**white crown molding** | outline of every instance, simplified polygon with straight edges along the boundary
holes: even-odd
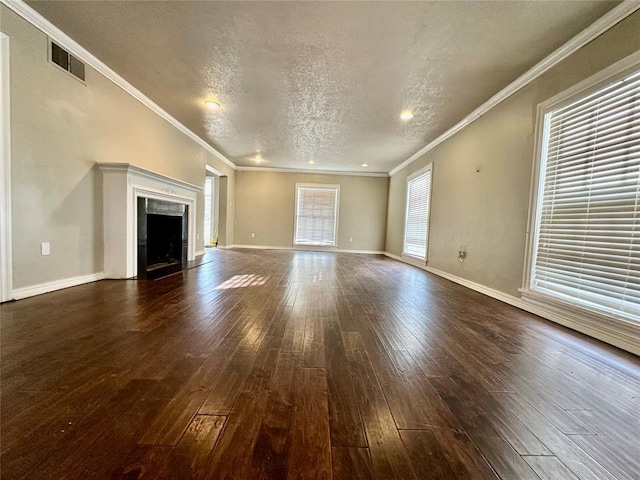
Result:
[[[640,8],[640,0],[625,0],[619,4],[562,46],[553,52],[465,117],[465,118],[439,136],[389,172],[389,176],[394,175],[407,166],[441,143],[451,137],[509,97],[549,70],[553,67],[636,11]]]
[[[12,295],[13,299],[18,300],[59,290],[101,280],[105,278],[104,272],[99,272],[87,275],[68,278],[21,288],[13,290]]]
[[[206,166],[205,164],[205,170],[219,177],[223,176],[227,176],[226,175],[213,167],[207,164]]]
[[[360,172],[346,171],[324,170],[297,169],[293,168],[260,167],[246,166],[238,166],[235,168],[239,171],[262,172],[287,173],[309,174],[326,175],[356,176],[369,177],[382,177],[387,178],[390,174],[375,172]]]
[[[26,20],[75,56],[90,66],[165,120],[233,169],[236,169],[236,165],[199,136],[189,129],[119,75],[95,56],[21,0],[0,0],[0,3],[5,5],[17,14]]]
[[[425,265],[410,261],[400,256],[385,251],[384,255],[391,258],[411,265],[488,296],[548,320],[554,322],[640,356],[640,328],[627,322],[612,319],[603,321],[603,316],[582,312],[577,314],[559,306],[535,301],[531,299],[522,299],[489,287]]]

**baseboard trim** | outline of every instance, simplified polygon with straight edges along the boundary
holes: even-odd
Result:
[[[205,254],[205,250],[203,249],[204,250],[196,251],[195,253],[195,257],[201,256]]]
[[[384,251],[380,251],[360,250],[342,249],[338,249],[336,253],[351,253],[358,254],[379,255],[384,255]]]
[[[249,245],[236,244],[225,248],[228,249],[232,248],[243,249],[272,250],[310,251],[318,252],[341,253],[371,254],[383,255],[386,253],[382,251],[358,250],[329,248],[320,248],[297,246],[286,247],[282,246]]]
[[[105,278],[104,272],[100,272],[93,274],[68,278],[21,288],[13,290],[12,297],[14,300],[18,300],[55,291],[101,280]]]
[[[384,255],[388,257],[416,267],[443,278],[503,302],[530,313],[620,348],[636,355],[640,355],[640,328],[636,331],[632,328],[618,328],[610,322],[594,322],[583,316],[575,315],[551,306],[544,305],[537,303],[535,304],[517,297],[429,266],[411,262],[400,256],[385,251]]]

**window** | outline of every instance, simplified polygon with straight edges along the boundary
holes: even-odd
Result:
[[[337,230],[337,217],[339,198],[339,185],[297,184],[296,201],[296,219],[294,244],[299,245],[330,246],[336,246]]]
[[[415,173],[408,178],[404,244],[403,249],[403,254],[425,260],[427,252],[431,181],[432,166],[430,164],[425,168]]]
[[[546,297],[619,318],[640,321],[640,74],[637,70],[578,98],[573,97],[544,111],[543,139],[532,254],[529,290]]]

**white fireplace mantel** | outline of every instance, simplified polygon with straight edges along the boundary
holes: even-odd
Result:
[[[202,188],[176,179],[152,172],[128,163],[101,163],[99,167],[103,175],[103,217],[104,239],[104,270],[106,278],[129,278],[137,276],[137,251],[138,247],[137,228],[137,201],[139,197],[168,201],[188,205],[188,260],[194,260],[195,254],[196,224],[196,202],[197,194]]]

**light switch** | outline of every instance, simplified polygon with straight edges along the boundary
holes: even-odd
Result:
[[[48,242],[42,242],[41,245],[41,255],[44,256],[50,255],[50,243]]]

